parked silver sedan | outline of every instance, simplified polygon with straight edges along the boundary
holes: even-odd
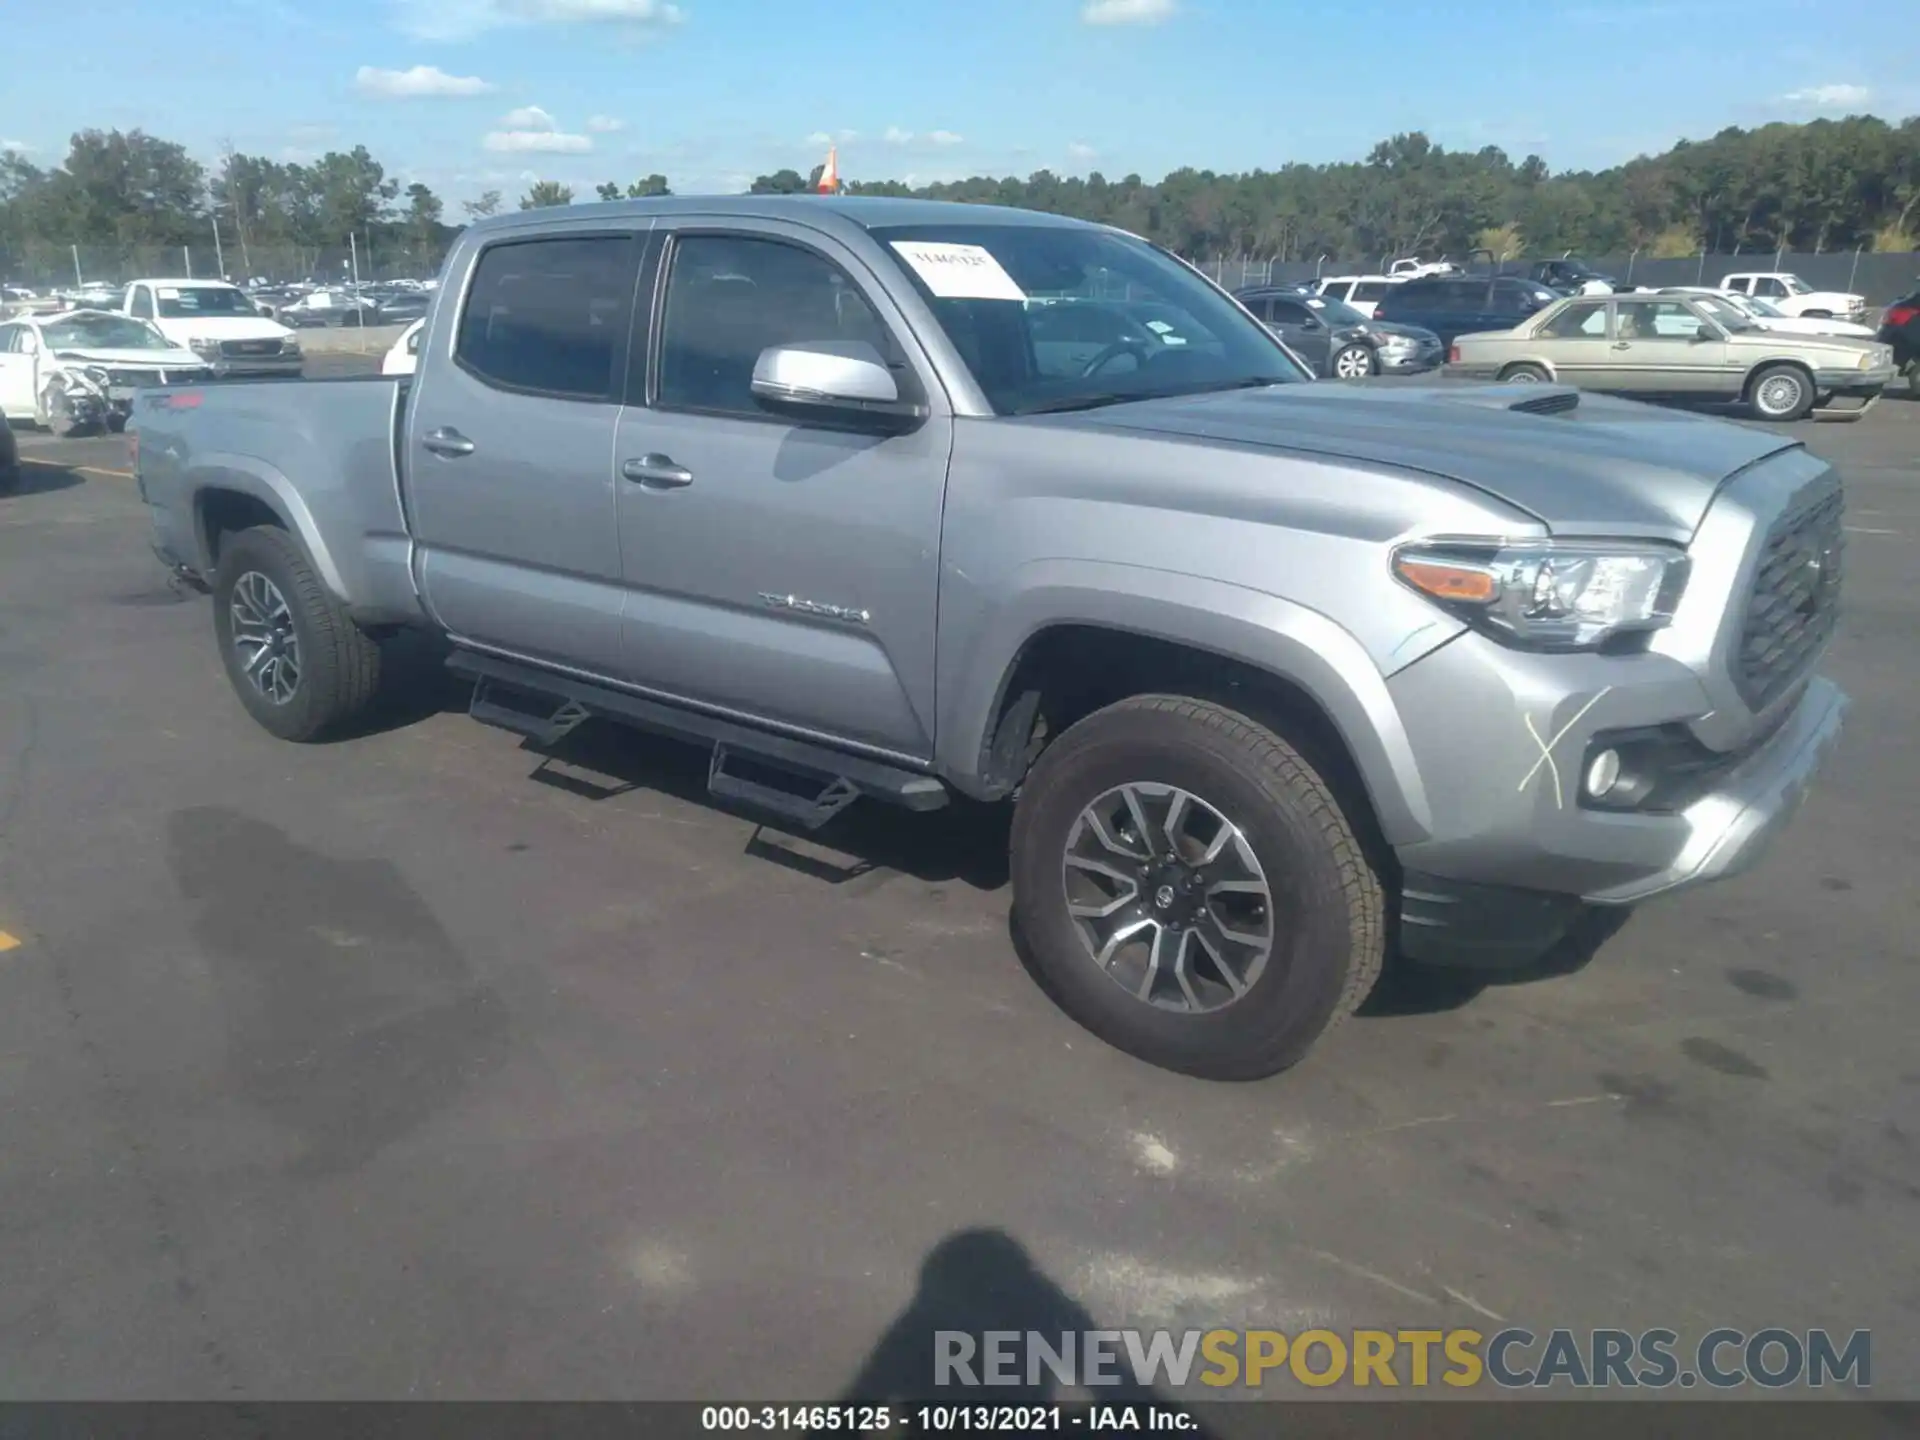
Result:
[[[1461,335],[1450,350],[1447,373],[1468,378],[1521,382],[1561,381],[1594,390],[1641,397],[1743,402],[1764,419],[1796,420],[1813,412],[1833,418],[1857,418],[1868,410],[1895,375],[1891,349],[1880,343],[1844,337],[1793,335],[1765,330],[1695,296],[1631,294],[1606,297],[1573,297],[1556,303],[1512,330]]]

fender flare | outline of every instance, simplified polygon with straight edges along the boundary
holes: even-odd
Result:
[[[958,788],[979,794],[984,755],[1009,682],[1032,642],[1047,630],[1065,625],[1081,625],[1157,639],[1251,665],[1299,688],[1324,710],[1340,735],[1365,785],[1384,835],[1393,845],[1415,843],[1433,833],[1431,811],[1407,731],[1380,669],[1354,636],[1322,613],[1265,592],[1151,568],[1095,561],[1052,559],[1031,562],[1011,574],[1012,593],[990,613],[951,670],[941,665],[942,691],[957,698],[940,712],[937,766]]]
[[[206,533],[203,500],[210,491],[227,491],[245,495],[266,505],[297,540],[328,591],[343,604],[349,603],[344,581],[309,508],[291,481],[281,471],[256,457],[216,451],[196,459],[191,472],[191,490],[195,530],[203,571],[210,571],[213,554],[212,537]]]

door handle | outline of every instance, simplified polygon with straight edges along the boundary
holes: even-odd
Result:
[[[472,454],[476,445],[457,430],[450,427],[442,427],[429,432],[421,438],[423,447],[435,454],[448,458],[456,458]]]
[[[629,459],[622,464],[621,473],[626,478],[652,488],[671,489],[690,485],[694,478],[691,471],[679,465],[668,456],[656,453],[646,455],[638,459]]]
[[[1615,350],[1625,350],[1631,348],[1631,342],[1625,341],[1617,341],[1612,344],[1611,348]]]

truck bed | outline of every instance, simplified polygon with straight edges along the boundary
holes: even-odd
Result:
[[[203,579],[211,577],[219,529],[263,508],[300,537],[323,579],[337,596],[352,598],[355,618],[369,625],[413,622],[421,613],[409,571],[410,547],[398,469],[397,448],[409,378],[379,376],[307,381],[261,380],[160,388],[141,393],[128,427],[135,440],[135,475],[153,516],[155,548],[164,561]]]

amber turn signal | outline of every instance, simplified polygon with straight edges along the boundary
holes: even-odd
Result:
[[[1454,603],[1489,604],[1498,597],[1499,587],[1493,575],[1483,568],[1466,564],[1449,564],[1404,556],[1396,559],[1395,569],[1400,578],[1416,589],[1438,600]]]

